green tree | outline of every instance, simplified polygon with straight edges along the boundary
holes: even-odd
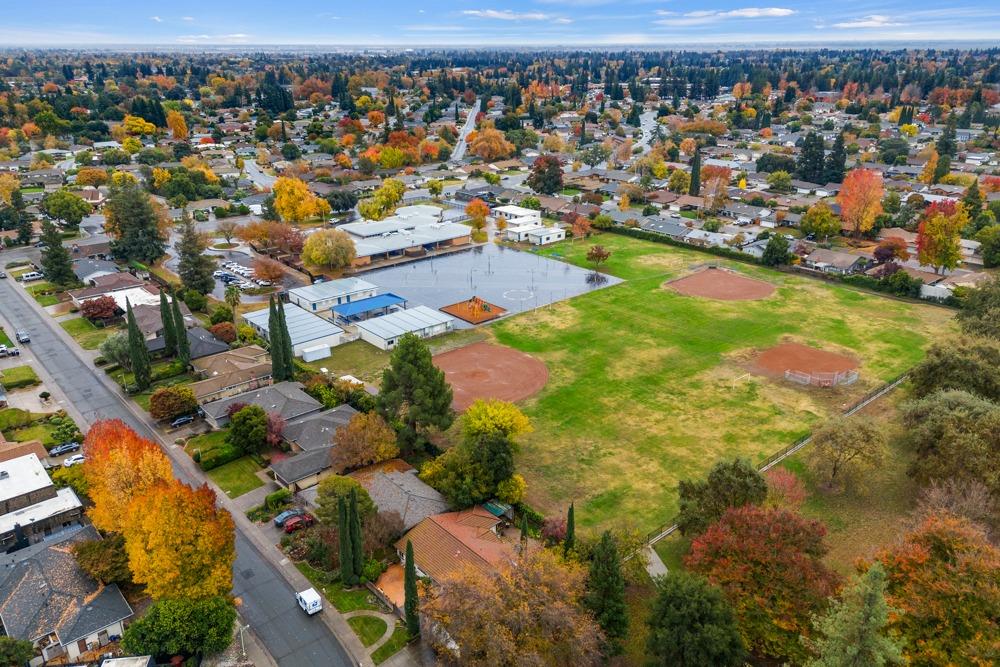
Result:
[[[800,227],[803,233],[812,235],[825,241],[831,236],[839,233],[841,227],[839,218],[833,212],[826,202],[820,201],[810,207],[802,217]]]
[[[887,446],[887,438],[881,426],[871,419],[859,416],[833,418],[825,423],[814,433],[807,457],[810,467],[827,489],[839,488],[851,481],[857,482],[864,472],[880,466],[885,458]]]
[[[705,479],[696,481],[682,480],[678,488],[680,508],[678,518],[678,524],[682,533],[688,536],[700,534],[711,524],[718,520],[727,509],[747,505],[758,505],[765,500],[767,493],[767,483],[763,476],[745,459],[740,458],[729,461],[722,461],[715,464]]]
[[[352,488],[350,492],[348,506],[348,524],[351,546],[351,553],[353,560],[353,568],[356,578],[363,571],[364,565],[364,546],[361,528],[361,518],[359,509],[357,488]]]
[[[570,503],[567,515],[566,531],[563,543],[563,551],[566,556],[575,547],[575,507],[573,502]]]
[[[793,190],[792,185],[792,177],[787,171],[775,171],[768,175],[767,180],[770,190],[781,193],[791,192]]]
[[[106,226],[113,238],[111,245],[112,252],[117,259],[125,261],[137,261],[147,264],[153,263],[165,253],[165,241],[159,227],[158,216],[148,195],[138,184],[127,183],[113,188],[105,207]]]
[[[562,164],[558,157],[551,155],[544,155],[537,158],[532,166],[532,170],[525,182],[530,187],[536,192],[544,194],[553,194],[561,189],[563,181]]]
[[[241,302],[242,293],[238,287],[234,285],[230,285],[226,287],[224,295],[224,301],[230,308],[233,314],[233,321],[234,327],[237,323],[237,316],[238,308]]]
[[[73,228],[78,227],[84,216],[91,212],[91,205],[80,197],[66,190],[60,190],[47,195],[42,202],[42,209],[50,216],[63,221]]]
[[[136,387],[141,391],[147,389],[151,383],[151,369],[149,356],[144,337],[138,327],[129,301],[126,299],[127,330],[129,345],[129,354]]]
[[[255,405],[248,405],[232,415],[228,432],[226,436],[226,442],[248,454],[257,453],[263,449],[266,441],[267,429],[267,415],[262,407]]]
[[[268,333],[268,339],[271,357],[272,367],[272,376],[275,381],[283,381],[286,376],[286,370],[284,366],[284,359],[283,348],[281,342],[282,331],[280,325],[277,306],[274,298],[272,295],[269,300]]]
[[[190,344],[182,312],[180,308],[180,299],[176,291],[171,297],[171,307],[173,315],[172,321],[175,333],[175,338],[177,349],[177,359],[186,368],[190,362],[191,357],[190,350]]]
[[[349,525],[346,500],[344,496],[337,496],[336,500],[338,523],[338,539],[341,581],[346,586],[351,585],[355,578],[353,551],[353,547]]]
[[[407,540],[404,571],[404,592],[405,598],[404,605],[406,628],[411,637],[416,636],[420,633],[419,616],[419,602],[415,561],[411,540]]]
[[[975,217],[981,211],[983,203],[983,198],[979,189],[978,177],[967,189],[963,197],[962,202],[965,206],[970,216]]]
[[[843,132],[840,132],[834,141],[831,151],[826,157],[824,165],[823,180],[827,183],[842,183],[846,172],[846,152]]]
[[[35,654],[33,644],[29,641],[14,638],[7,636],[2,636],[0,639],[0,664],[18,667],[26,664]]]
[[[902,664],[903,658],[900,642],[886,635],[885,631],[889,620],[889,607],[885,600],[886,574],[881,564],[876,562],[865,573],[823,616],[814,620],[814,626],[823,637],[814,642],[817,658],[809,661],[808,667],[881,667],[885,665]]]
[[[992,225],[982,229],[975,235],[975,239],[980,243],[980,252],[983,259],[983,263],[986,268],[994,268],[1000,265],[1000,225]]]
[[[992,401],[1000,401],[1000,341],[986,338],[967,337],[936,343],[929,348],[924,359],[911,371],[910,380],[914,396],[921,398],[943,389],[965,390]],[[966,321],[959,321],[965,327]]]
[[[802,180],[812,183],[823,183],[824,165],[824,143],[822,138],[817,132],[809,132],[803,141],[796,166],[796,174]]]
[[[132,576],[128,566],[128,557],[125,551],[124,537],[119,534],[111,533],[105,539],[87,540],[76,543],[73,547],[74,556],[80,568],[101,583],[106,585],[113,584],[127,585],[132,583]]]
[[[974,288],[967,291],[962,301],[962,306],[957,316],[958,321],[964,333],[976,336],[981,336],[1000,341],[1000,275],[994,277]]]
[[[389,367],[383,371],[381,389],[376,401],[376,408],[381,416],[396,429],[401,449],[405,451],[421,450],[427,445],[427,432],[432,429],[446,430],[453,423],[454,415],[451,405],[453,396],[443,372],[433,364],[430,352],[425,343],[412,333],[408,333],[400,338],[392,354]]]
[[[52,223],[45,220],[42,224],[42,233],[40,239],[44,246],[41,262],[46,279],[53,284],[61,286],[72,286],[78,282],[73,270],[73,266],[69,252],[62,244],[62,235],[58,228]]]
[[[622,642],[626,635],[629,622],[625,597],[625,582],[618,550],[615,539],[609,531],[605,531],[600,540],[592,550],[586,594],[584,599],[586,605],[593,613],[598,623],[604,631],[608,647],[607,654],[618,655],[622,649]]]
[[[651,656],[650,665],[669,667],[741,667],[745,663],[746,653],[733,611],[720,590],[702,578],[680,570],[656,579],[656,598],[646,623],[649,629],[646,645],[647,653]]]
[[[692,196],[697,196],[700,194],[701,164],[701,156],[700,147],[696,148],[690,163],[691,170],[691,174],[689,183],[688,194]]]
[[[280,335],[278,348],[282,358],[283,377],[274,379],[280,380],[293,380],[295,374],[294,353],[286,318],[286,314],[285,307],[279,301],[276,305],[276,313]],[[272,354],[275,351],[272,345]]]
[[[176,354],[177,346],[176,328],[173,319],[173,314],[169,303],[165,291],[161,288],[159,307],[163,329],[164,345],[164,351],[166,355],[171,356]]]
[[[788,263],[790,255],[788,240],[781,234],[772,234],[769,239],[761,258],[761,263],[766,266],[778,266]]]
[[[231,643],[236,615],[235,607],[231,601],[220,596],[198,599],[165,599],[154,602],[144,615],[130,624],[126,629],[122,639],[122,647],[128,654],[164,656],[177,655],[215,654],[225,649]]]
[[[204,253],[208,245],[203,235],[197,231],[193,220],[185,209],[180,225],[181,229],[181,236],[175,247],[179,257],[178,268],[178,273],[185,289],[204,294],[210,293],[215,285],[213,274],[215,263],[212,257]]]
[[[346,504],[349,500],[351,490],[355,491],[360,515],[363,521],[367,518],[375,514],[377,509],[368,492],[354,478],[338,475],[331,475],[324,478],[317,487],[317,507],[316,516],[321,522],[331,525],[337,522],[337,506],[339,498],[343,498]]]

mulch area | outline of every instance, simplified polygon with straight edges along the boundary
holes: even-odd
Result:
[[[846,355],[827,351],[792,342],[785,342],[761,352],[754,362],[754,370],[762,374],[777,377],[783,377],[786,369],[808,374],[821,373],[837,373],[855,369],[860,365],[857,360]]]
[[[665,285],[681,294],[730,301],[760,300],[769,297],[775,290],[775,286],[767,282],[747,277],[733,271],[717,268],[707,268],[692,274],[666,283]]]
[[[481,342],[443,353],[433,357],[434,364],[443,371],[453,390],[453,406],[456,411],[462,412],[477,399],[498,399],[508,401],[518,401],[534,395],[544,387],[548,380],[548,371],[544,363],[534,357],[508,347]]]
[[[474,295],[471,299],[442,307],[439,310],[463,320],[471,324],[480,324],[500,317],[507,313],[506,309],[490,303]]]

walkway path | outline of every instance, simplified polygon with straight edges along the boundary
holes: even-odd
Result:
[[[656,551],[652,547],[647,545],[643,548],[642,552],[646,562],[646,569],[650,576],[654,578],[660,576],[665,576],[669,573],[668,569]]]

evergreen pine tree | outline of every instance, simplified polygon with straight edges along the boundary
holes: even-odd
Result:
[[[165,253],[165,242],[159,227],[159,219],[147,193],[137,184],[128,183],[114,188],[105,208],[109,228],[114,229],[116,237],[111,244],[112,252],[118,260],[152,263]]]
[[[833,603],[825,615],[815,621],[815,626],[824,637],[814,643],[818,657],[808,663],[810,667],[879,667],[889,664],[902,664],[902,653],[899,643],[885,634],[885,628],[889,619],[889,608],[884,596],[886,584],[886,574],[881,564],[877,562],[844,594],[842,599]]]
[[[953,157],[957,149],[956,140],[956,119],[953,114],[949,118],[944,129],[936,142],[936,149],[941,159],[945,156]]]
[[[283,380],[293,380],[295,373],[294,354],[286,318],[285,309],[279,298],[276,302],[276,311],[280,333],[280,348],[282,356],[282,366],[284,375]]]
[[[280,339],[281,333],[274,296],[271,296],[269,302],[268,337],[272,367],[272,376],[275,382],[283,381],[285,374],[283,364],[284,356],[282,350],[283,350]]]
[[[826,157],[824,169],[823,180],[827,183],[841,183],[844,178],[846,167],[846,150],[845,150],[843,133],[840,133],[835,140],[830,153]]]
[[[808,182],[817,183],[823,180],[824,168],[824,146],[822,137],[817,132],[809,132],[803,142],[797,164],[796,172],[799,178]]]
[[[349,524],[347,516],[347,504],[342,496],[338,498],[338,534],[339,554],[341,577],[342,584],[345,586],[353,585],[354,577],[354,562],[351,545],[351,537]]]
[[[185,325],[183,315],[180,308],[180,300],[176,291],[171,298],[172,302],[173,322],[177,352],[176,357],[186,368],[189,363],[191,358],[190,351],[190,344],[187,335],[187,329]]]
[[[178,268],[178,274],[185,289],[204,294],[211,292],[214,287],[215,282],[213,277],[214,261],[210,256],[205,254],[207,246],[203,237],[197,230],[191,217],[185,209],[180,225],[181,229],[181,236],[175,247],[179,257]]]
[[[982,208],[983,200],[979,189],[977,177],[967,189],[963,197],[962,202],[965,206],[969,216],[973,218],[978,215]]]
[[[573,549],[575,542],[575,512],[574,503],[571,503],[568,511],[567,520],[566,532],[564,540],[564,555],[568,554]]]
[[[406,628],[411,637],[420,633],[418,609],[419,603],[416,572],[413,549],[411,541],[407,539],[404,573],[404,590],[405,600],[404,605]]]
[[[950,173],[951,157],[946,154],[940,154],[933,176],[933,183],[939,183],[942,178]]]
[[[452,391],[442,371],[433,364],[430,352],[425,343],[411,332],[400,338],[392,354],[389,367],[384,370],[380,392],[376,399],[376,408],[380,415],[396,429],[400,446],[405,450],[422,449],[426,443],[426,430],[431,427],[444,430],[451,426],[455,416],[452,409]]]
[[[348,518],[350,538],[351,552],[353,563],[354,578],[351,584],[356,584],[364,568],[364,548],[361,528],[360,515],[358,509],[356,488],[351,488],[348,510]]]
[[[17,235],[17,243],[21,245],[28,245],[31,241],[33,233],[33,227],[30,220],[24,215],[19,212],[16,225]],[[15,192],[19,195],[19,190]]]
[[[701,160],[700,148],[696,148],[690,164],[691,168],[691,175],[688,194],[692,196],[699,196],[700,190],[700,182]]]
[[[63,286],[71,286],[78,282],[73,270],[72,262],[69,252],[62,244],[62,235],[59,229],[49,220],[42,223],[42,233],[40,239],[45,246],[42,255],[42,265],[46,280],[56,285]]]
[[[171,307],[167,299],[165,291],[160,289],[160,298],[159,309],[161,317],[164,341],[164,351],[168,356],[172,356],[176,354],[177,347],[176,340],[176,330]]]
[[[627,633],[628,623],[627,607],[625,600],[625,581],[615,538],[611,535],[610,531],[605,531],[592,552],[585,601],[586,605],[593,613],[598,623],[604,631],[610,656],[621,653],[623,639]]]
[[[151,373],[150,362],[144,338],[138,327],[129,301],[126,299],[127,334],[130,358],[136,386],[140,391],[147,389],[151,383]]]
[[[521,551],[522,555],[526,553],[529,528],[528,523],[527,514],[523,512],[520,528],[520,535]]]

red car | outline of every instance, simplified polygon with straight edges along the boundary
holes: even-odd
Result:
[[[314,517],[309,514],[304,514],[292,517],[285,521],[284,526],[284,533],[290,533],[312,526],[315,522]]]

